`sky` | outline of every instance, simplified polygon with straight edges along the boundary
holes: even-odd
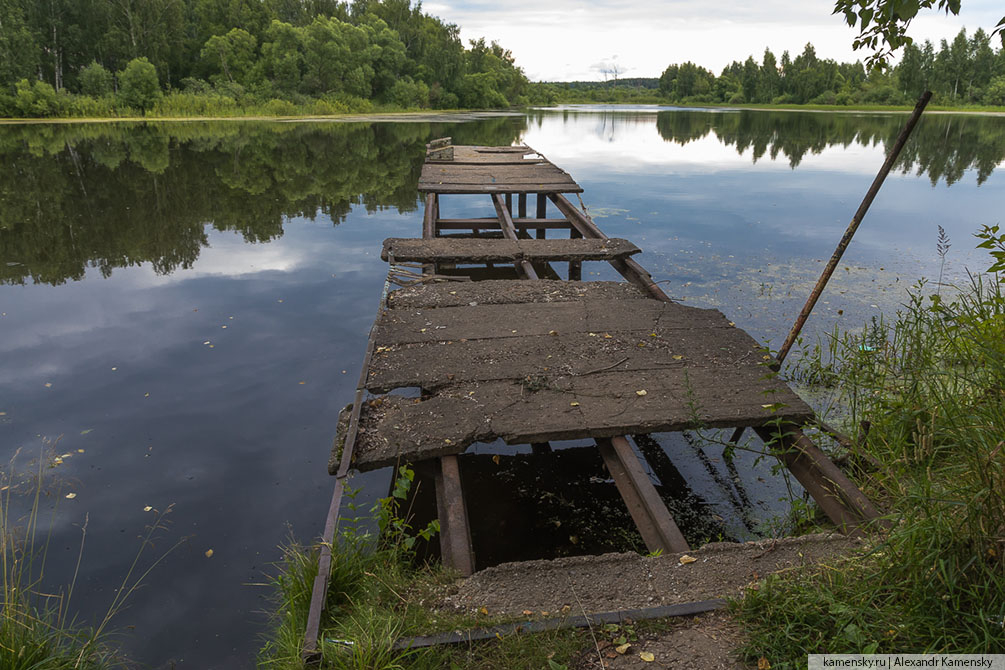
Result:
[[[811,41],[820,57],[844,61],[864,60],[868,53],[852,51],[851,44],[857,32],[847,26],[841,16],[832,15],[834,0],[671,0],[667,1],[611,0],[580,2],[573,0],[432,0],[423,3],[423,11],[460,26],[464,41],[481,37],[497,41],[511,51],[531,81],[603,80],[616,67],[621,77],[658,77],[669,63],[694,62],[718,74],[729,63],[753,55],[759,62],[766,46],[779,57],[785,49],[796,55]],[[1000,0],[965,0],[959,17],[932,10],[922,10],[907,32],[917,41],[951,39],[966,25],[969,34],[982,26],[988,33],[1005,14],[1005,3]]]

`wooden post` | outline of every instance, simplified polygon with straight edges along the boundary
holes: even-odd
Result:
[[[435,477],[438,515],[440,522],[440,533],[441,555],[444,564],[457,570],[462,576],[470,576],[474,571],[474,557],[471,543],[470,530],[461,482],[457,455],[449,455],[439,458],[439,474]]]
[[[518,193],[518,218],[526,218],[527,214],[527,193]]]
[[[570,261],[569,263],[568,272],[569,280],[574,281],[580,281],[582,278],[582,261]],[[570,239],[579,239],[583,237],[582,233],[574,228],[570,230]]]
[[[653,485],[644,471],[638,458],[625,437],[619,437],[600,439],[596,441],[600,453],[648,549],[653,552],[658,551],[677,553],[689,550],[689,546]]]
[[[536,201],[537,205],[536,210],[536,218],[545,220],[547,212],[547,196],[539,192],[536,197]],[[543,228],[539,228],[536,233],[536,237],[539,239],[546,239],[546,230]]]

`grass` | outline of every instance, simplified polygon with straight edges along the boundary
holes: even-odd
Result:
[[[475,668],[487,670],[566,670],[584,655],[595,655],[604,641],[621,644],[666,628],[669,624],[658,621],[637,622],[634,626],[607,626],[594,630],[558,630],[531,635],[515,633],[491,641],[394,652],[392,645],[398,638],[492,625],[517,620],[483,610],[473,613],[436,610],[431,605],[444,596],[457,575],[437,564],[416,563],[409,539],[419,536],[402,519],[395,496],[382,501],[366,516],[345,523],[334,548],[331,578],[319,640],[323,656],[321,668],[368,670]],[[258,656],[259,669],[291,670],[305,668],[300,655],[312,587],[317,567],[317,551],[290,541],[271,581],[275,616],[271,633]],[[380,538],[366,530],[377,522]],[[582,613],[570,610],[553,614],[560,617]],[[396,493],[408,493],[400,477]]]
[[[51,503],[51,518],[44,522],[41,512],[50,499],[58,501],[61,493],[58,482],[47,471],[62,460],[50,454],[57,442],[44,448],[29,470],[19,470],[16,453],[0,476],[0,570],[2,574],[2,611],[0,615],[0,668],[7,670],[104,670],[128,666],[128,662],[109,640],[111,622],[142,582],[171,549],[144,568],[141,559],[157,533],[165,528],[165,516],[171,511],[155,512],[155,521],[148,526],[140,547],[102,619],[96,625],[86,626],[73,618],[73,593],[83,554],[87,528],[87,517],[81,528],[81,542],[75,571],[69,584],[53,592],[45,587],[45,568],[50,536],[58,506]]]
[[[848,408],[847,424],[857,440],[847,459],[866,493],[886,509],[894,528],[876,539],[866,552],[807,572],[770,578],[733,607],[751,634],[744,656],[752,662],[764,655],[774,668],[805,667],[807,653],[962,653],[999,652],[1005,647],[1005,325],[1005,295],[1000,284],[1005,237],[986,227],[979,236],[999,261],[984,275],[972,275],[969,285],[933,293],[920,282],[892,323],[875,322],[861,334],[837,334],[799,364],[803,377],[838,390]]]

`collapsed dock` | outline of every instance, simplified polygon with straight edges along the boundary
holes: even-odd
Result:
[[[476,571],[469,518],[459,464],[470,445],[498,440],[544,452],[557,440],[592,439],[649,551],[681,552],[690,549],[627,436],[701,428],[750,427],[772,448],[837,527],[850,534],[878,515],[871,503],[801,431],[814,412],[774,373],[770,353],[718,311],[682,305],[671,300],[633,256],[641,251],[628,240],[608,238],[566,195],[583,191],[570,175],[527,146],[496,147],[452,146],[448,138],[429,144],[418,186],[425,205],[421,238],[385,240],[381,257],[390,264],[389,280],[401,287],[386,293],[372,329],[354,402],[342,414],[329,468],[338,481],[324,537],[330,543],[338,517],[341,484],[351,469],[368,470],[406,462],[429,473],[435,483],[441,559],[464,576]],[[490,197],[495,217],[442,218],[440,200],[457,193]],[[583,262],[608,262],[626,282],[581,281]],[[324,592],[316,581],[311,613],[315,634]],[[323,555],[318,580],[327,578],[330,552]],[[310,621],[304,651],[312,644]],[[531,198],[535,216],[527,216]]]

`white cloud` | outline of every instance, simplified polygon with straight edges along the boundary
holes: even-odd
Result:
[[[470,0],[449,5],[433,3],[423,9],[460,26],[463,40],[481,37],[498,41],[512,52],[531,80],[603,80],[603,73],[593,66],[613,59],[610,54],[618,54],[618,64],[628,76],[658,76],[669,63],[692,61],[718,74],[729,62],[754,55],[758,60],[768,46],[779,56],[784,49],[797,54],[809,40],[816,48],[819,56],[844,61],[862,59],[868,54],[852,51],[851,44],[856,32],[845,25],[842,17],[833,15],[833,0],[764,0],[760,2],[701,2],[678,0],[657,3],[628,0],[606,0],[590,3],[556,0],[548,3],[526,0],[499,3],[494,0]],[[918,39],[952,38],[965,23],[972,31],[981,25],[990,30],[1005,11],[998,2],[966,2],[959,18],[930,11],[915,21],[910,33]]]

